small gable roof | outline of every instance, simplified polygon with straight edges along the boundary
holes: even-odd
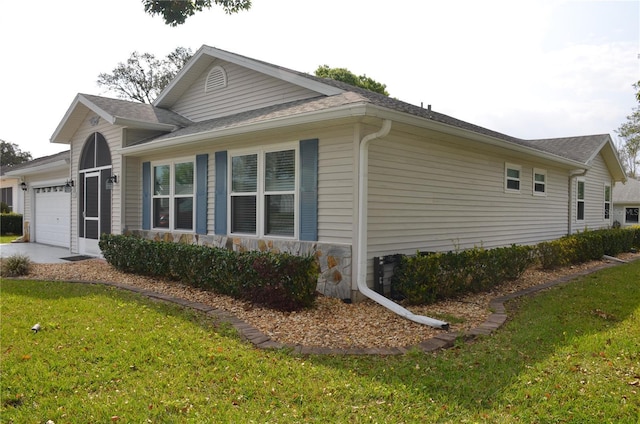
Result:
[[[150,129],[168,132],[193,123],[191,121],[174,112],[147,104],[86,94],[78,94],[74,100],[60,123],[51,137],[51,142],[58,143],[68,143],[88,113],[92,112],[98,117],[114,125],[129,126],[142,129]]]

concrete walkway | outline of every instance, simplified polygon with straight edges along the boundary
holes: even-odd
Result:
[[[69,262],[60,258],[75,256],[77,255],[71,253],[69,248],[60,247],[34,243],[7,243],[5,244],[0,244],[0,258],[6,258],[18,254],[27,256],[35,263],[66,263]]]

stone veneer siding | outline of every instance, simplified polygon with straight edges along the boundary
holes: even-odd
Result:
[[[184,243],[228,249],[236,252],[255,251],[278,253],[282,252],[300,256],[313,255],[317,258],[320,268],[320,274],[318,280],[317,291],[325,296],[343,299],[351,299],[352,292],[351,288],[352,254],[350,245],[342,245],[316,242],[283,240],[268,240],[249,238],[209,235],[187,234],[177,234],[165,232],[137,230],[126,232],[149,240]]]

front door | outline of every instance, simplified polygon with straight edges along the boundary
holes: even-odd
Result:
[[[84,187],[83,196],[82,215],[84,219],[84,225],[83,237],[80,237],[80,253],[91,255],[100,255],[101,252],[98,245],[100,234],[100,222],[101,176],[101,172],[89,172],[84,174]]]

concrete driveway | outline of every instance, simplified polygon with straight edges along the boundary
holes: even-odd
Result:
[[[59,247],[35,243],[8,243],[6,244],[0,244],[0,258],[6,258],[18,254],[27,256],[35,263],[68,263],[68,261],[61,258],[76,256],[75,254],[72,254],[68,248]]]

